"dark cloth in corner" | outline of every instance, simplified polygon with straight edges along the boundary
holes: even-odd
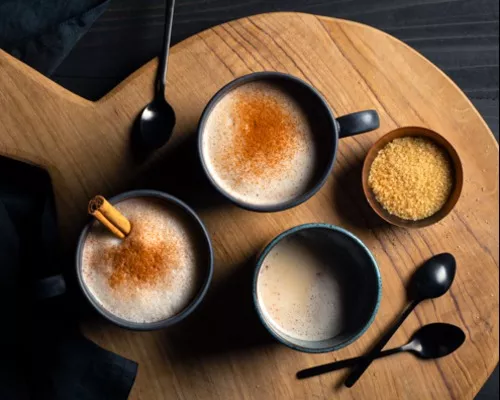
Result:
[[[46,75],[51,75],[68,54],[80,38],[86,33],[93,23],[102,14],[110,0],[0,0],[0,48],[6,51]]]
[[[128,397],[137,373],[137,364],[105,350],[83,337],[77,327],[74,309],[69,294],[43,299],[35,294],[40,281],[62,273],[64,269],[57,250],[58,244],[57,223],[50,177],[47,172],[39,168],[0,156],[0,303],[2,320],[1,339],[2,367],[0,373],[0,399],[101,400],[124,400]]]

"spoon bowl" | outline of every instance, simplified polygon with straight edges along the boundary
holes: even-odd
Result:
[[[140,142],[142,146],[151,149],[155,149],[160,147],[168,141],[172,135],[176,120],[175,112],[168,102],[163,98],[159,97],[145,107],[142,112],[140,118],[140,126],[139,126],[141,138]]]
[[[434,323],[423,327],[415,333],[411,341],[400,349],[411,352],[418,357],[422,359],[434,359],[444,357],[454,352],[465,342],[466,338],[465,334],[463,330],[453,325],[442,323]]]
[[[456,273],[456,261],[452,254],[446,253],[435,256],[422,265],[416,272],[411,280],[408,292],[411,299],[418,302],[429,299],[434,299],[443,296],[450,288],[454,280]]]

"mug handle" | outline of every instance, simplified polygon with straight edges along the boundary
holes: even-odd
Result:
[[[374,110],[368,110],[350,114],[337,118],[337,122],[339,126],[339,138],[343,138],[360,134],[378,129],[380,126],[380,119],[378,113]]]
[[[34,291],[35,289],[35,297],[40,300],[43,300],[59,296],[66,292],[66,284],[64,279],[62,275],[54,276],[39,280],[35,284]]]

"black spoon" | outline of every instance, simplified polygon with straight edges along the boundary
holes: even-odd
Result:
[[[454,352],[465,342],[466,336],[462,329],[453,325],[442,323],[433,323],[425,326],[419,329],[413,336],[410,342],[401,347],[381,352],[375,357],[376,359],[385,357],[403,352],[410,352],[422,359],[434,359],[446,356]],[[356,365],[363,360],[363,357],[357,357],[310,368],[300,371],[296,375],[298,379],[302,379],[309,378]]]
[[[410,283],[408,292],[411,302],[397,321],[366,356],[364,356],[347,378],[344,384],[349,388],[354,385],[378,355],[397,330],[413,310],[424,300],[437,298],[443,296],[450,288],[456,275],[456,260],[451,254],[445,253],[433,257],[417,270]]]
[[[144,108],[140,116],[139,127],[140,144],[144,149],[153,150],[162,146],[169,140],[172,135],[176,120],[175,112],[165,98],[165,92],[169,50],[171,41],[171,37],[175,4],[175,0],[168,0],[165,16],[165,22],[162,54],[160,59],[155,82],[155,91],[153,101]]]

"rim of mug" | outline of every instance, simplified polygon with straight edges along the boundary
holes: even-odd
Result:
[[[239,77],[222,87],[211,99],[203,111],[198,128],[198,154],[205,174],[213,187],[222,195],[234,204],[244,209],[251,211],[266,213],[285,211],[300,205],[311,199],[325,184],[332,170],[335,163],[339,137],[339,126],[333,111],[324,97],[315,87],[301,79],[287,73],[270,71],[252,73]],[[236,198],[223,189],[214,178],[209,170],[204,156],[203,147],[203,138],[206,124],[213,110],[223,98],[233,90],[247,83],[267,79],[280,79],[287,80],[299,85],[308,91],[319,100],[327,114],[332,126],[332,136],[333,134],[332,146],[326,167],[317,182],[308,190],[299,196],[285,202],[277,204],[261,205],[257,205],[246,202]]]
[[[368,329],[372,324],[379,310],[382,296],[382,280],[379,268],[377,262],[369,249],[360,239],[350,232],[340,227],[334,225],[322,223],[312,223],[296,226],[280,234],[269,243],[258,257],[254,273],[252,291],[254,307],[258,315],[261,322],[269,333],[279,342],[290,348],[301,352],[314,354],[325,353],[339,350],[348,346],[360,338]],[[322,348],[313,348],[300,346],[289,341],[273,330],[264,316],[258,301],[257,288],[259,274],[262,268],[264,261],[271,250],[285,238],[300,231],[319,228],[330,230],[343,234],[356,243],[369,258],[376,276],[377,284],[377,298],[368,320],[355,334],[338,344]]]
[[[133,190],[117,195],[107,200],[113,205],[128,199],[144,197],[151,197],[160,199],[174,204],[179,207],[197,223],[201,230],[208,246],[208,268],[202,284],[196,295],[182,311],[172,317],[151,323],[138,323],[126,320],[117,316],[105,309],[90,291],[84,281],[82,271],[82,255],[85,242],[90,229],[94,222],[90,220],[83,229],[78,240],[78,245],[76,253],[76,263],[77,275],[80,288],[87,300],[98,313],[106,319],[116,325],[129,330],[138,331],[152,331],[166,328],[180,322],[194,312],[197,307],[201,304],[207,293],[213,277],[214,267],[214,255],[212,243],[208,231],[206,227],[194,210],[181,200],[164,192],[153,190]]]

